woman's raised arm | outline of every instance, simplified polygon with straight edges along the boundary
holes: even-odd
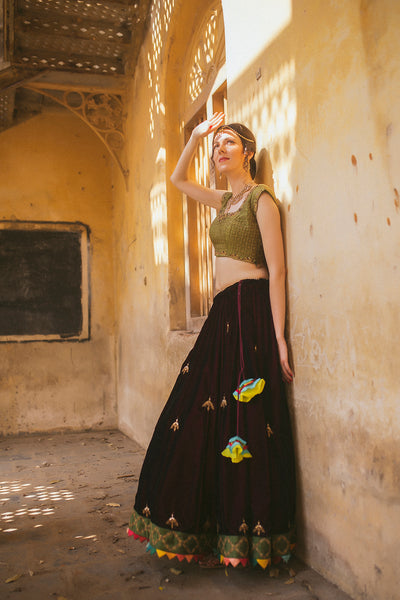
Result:
[[[189,168],[197,149],[199,141],[204,137],[212,133],[223,123],[224,117],[224,113],[215,113],[210,119],[203,122],[196,126],[193,130],[190,138],[186,145],[170,178],[172,183],[180,190],[188,196],[201,203],[219,209],[221,204],[221,199],[224,191],[205,187],[194,181],[190,180],[189,175]]]

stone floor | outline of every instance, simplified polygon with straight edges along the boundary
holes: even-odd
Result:
[[[275,598],[282,600],[350,600],[347,596],[310,569],[294,559],[290,566],[274,578],[260,569],[228,569],[204,570],[196,565],[156,558],[146,554],[144,545],[126,536],[125,532],[131,509],[144,452],[139,446],[118,431],[32,435],[0,439],[0,599],[5,600],[42,600],[47,598],[57,600],[155,600],[178,600],[217,599],[244,600]]]

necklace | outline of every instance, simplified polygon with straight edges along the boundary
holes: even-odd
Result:
[[[225,210],[225,214],[229,213],[230,208],[240,202],[243,198],[246,193],[255,185],[253,181],[250,183],[246,184],[239,192],[231,197],[226,206]]]

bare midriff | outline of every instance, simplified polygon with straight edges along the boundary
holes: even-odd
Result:
[[[228,257],[215,257],[215,295],[231,285],[245,279],[268,279],[268,271],[266,267],[258,267],[254,264],[238,260]]]

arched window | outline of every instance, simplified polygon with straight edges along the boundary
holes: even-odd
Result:
[[[200,122],[210,116],[216,111],[226,111],[227,96],[226,92],[224,27],[220,3],[217,3],[207,14],[194,37],[185,68],[186,77],[184,81],[183,108],[184,121],[182,145],[187,142],[194,127]],[[213,256],[209,233],[210,224],[215,215],[213,210],[196,202],[189,197],[184,197],[184,221],[185,275],[186,329],[198,330],[208,313],[213,297]],[[219,188],[226,187],[226,181],[214,180],[214,174],[210,173],[211,139],[205,138],[198,148],[192,167],[192,177],[203,185],[215,185]]]

